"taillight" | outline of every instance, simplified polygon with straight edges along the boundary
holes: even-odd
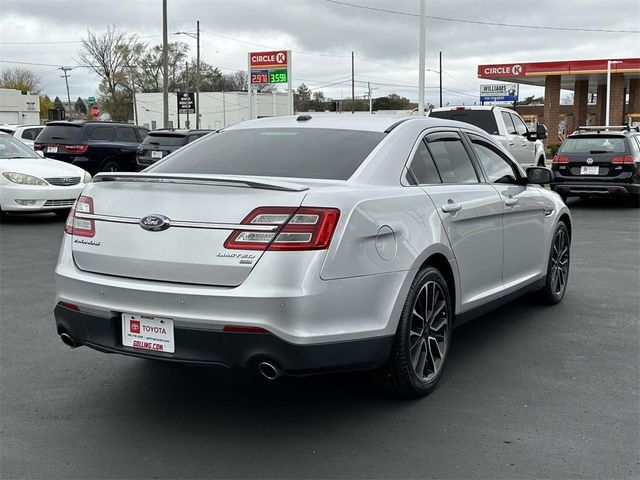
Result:
[[[634,164],[634,160],[633,156],[629,155],[625,156],[621,156],[615,157],[611,159],[611,163],[616,164]]]
[[[90,214],[94,213],[93,201],[91,197],[85,196],[80,196],[73,207],[70,211],[64,229],[65,233],[85,237],[93,237],[95,234],[95,221],[91,219],[81,218],[77,214],[89,213]]]
[[[34,144],[34,150],[39,151],[37,150],[41,150],[45,147],[41,144]]]
[[[81,145],[64,145],[64,148],[70,153],[78,153],[82,154],[87,152],[89,146],[87,144],[83,144]]]
[[[570,159],[569,158],[564,156],[559,156],[557,155],[553,157],[552,163],[555,164],[566,164],[570,163]]]
[[[223,246],[228,249],[293,251],[298,250],[319,250],[328,248],[340,214],[339,209],[331,208],[301,207],[260,207],[251,212],[241,223],[250,226],[270,226],[275,228],[271,231],[250,230],[234,230]]]

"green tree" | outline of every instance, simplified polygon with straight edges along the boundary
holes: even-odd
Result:
[[[294,95],[294,111],[308,111],[310,106],[311,92],[309,88],[303,83],[295,90]]]
[[[39,97],[40,109],[40,118],[48,118],[48,112],[49,110],[54,108],[54,104],[47,95],[40,95]]]
[[[77,112],[79,112],[86,115],[87,113],[87,108],[85,103],[79,96],[76,102],[75,101],[74,110]]]
[[[56,96],[53,103],[54,103],[54,108],[60,109],[61,110],[65,110],[64,106],[62,102],[58,96]]]
[[[402,97],[396,94],[391,94],[386,97],[381,97],[373,99],[373,110],[406,110],[410,108],[410,101],[408,98]]]

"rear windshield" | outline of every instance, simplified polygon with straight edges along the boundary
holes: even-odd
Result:
[[[267,129],[253,129],[231,130],[208,136],[179,150],[149,170],[155,173],[181,173],[218,174],[346,180],[351,176],[369,154],[384,137],[384,133],[376,132],[332,129],[271,128]]]
[[[625,142],[623,137],[605,136],[600,135],[596,136],[585,136],[587,135],[574,138],[567,138],[560,148],[558,153],[582,153],[586,154],[609,153],[624,153],[626,150]]]
[[[82,129],[82,125],[47,125],[37,137],[35,142],[42,143],[79,143],[79,139]]]
[[[458,121],[474,125],[480,128],[490,134],[495,135],[499,134],[497,124],[493,112],[489,110],[449,110],[447,111],[433,111],[428,115],[431,117]]]
[[[172,146],[181,146],[187,144],[187,137],[183,135],[165,135],[167,134],[159,135],[150,134],[145,137],[142,143],[144,145]]]

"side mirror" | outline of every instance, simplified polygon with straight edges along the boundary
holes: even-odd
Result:
[[[553,174],[551,170],[547,168],[543,167],[528,167],[526,170],[528,182],[532,184],[542,185],[551,183],[553,179]]]
[[[538,124],[537,127],[536,134],[536,138],[541,140],[547,138],[547,128],[546,126],[542,124]]]
[[[528,139],[526,140],[532,141],[532,142],[537,140],[538,138],[537,132],[528,131],[528,132],[523,135]]]

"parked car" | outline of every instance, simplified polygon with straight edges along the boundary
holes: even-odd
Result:
[[[545,167],[545,153],[544,146],[541,140],[547,137],[547,130],[544,125],[538,124],[535,131],[530,131],[521,117],[514,110],[493,106],[459,106],[452,107],[434,108],[428,115],[432,117],[460,121],[474,125],[488,133],[508,151],[518,163],[525,167],[535,165]]]
[[[1,124],[0,127],[0,133],[4,133],[12,135],[14,134],[16,129],[19,125],[15,124]]]
[[[8,134],[0,133],[0,214],[3,218],[7,212],[46,212],[51,211],[61,215],[66,215],[87,182],[91,180],[90,174],[78,167],[54,160],[45,158]]]
[[[77,165],[93,174],[100,172],[134,171],[136,167],[135,157],[137,148],[142,140],[148,134],[148,129],[126,123],[95,121],[54,121],[48,123],[36,139],[34,149],[43,151],[49,157]]]
[[[580,127],[563,142],[553,160],[552,167],[554,178],[551,188],[565,200],[569,197],[578,196],[585,198],[594,195],[614,195],[622,197],[631,197],[640,207],[640,134],[637,128],[593,126],[594,127]]]
[[[187,144],[212,132],[212,130],[200,129],[202,130],[158,130],[149,132],[137,149],[136,161],[140,169],[145,168]]]
[[[21,125],[16,128],[13,134],[14,137],[27,145],[32,148],[34,147],[34,142],[39,133],[44,129],[44,125]]]
[[[425,395],[437,384],[449,353],[452,328],[520,294],[533,290],[541,301],[552,304],[561,302],[568,282],[571,230],[571,214],[558,195],[537,185],[550,181],[551,170],[531,166],[526,174],[491,136],[471,125],[434,118],[353,117],[304,115],[255,120],[238,124],[186,146],[141,173],[102,173],[86,186],[68,220],[56,270],[56,326],[61,339],[70,347],[85,345],[96,350],[172,362],[225,365],[231,368],[256,368],[266,377],[340,370],[375,369],[380,382],[390,390],[406,396]]]

